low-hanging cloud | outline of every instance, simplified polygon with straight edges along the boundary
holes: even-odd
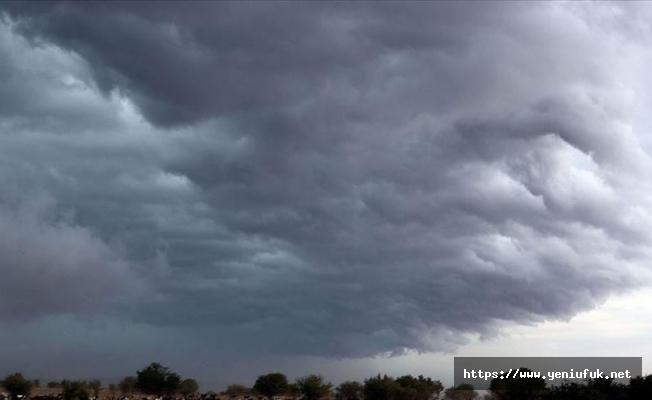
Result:
[[[110,309],[115,302],[124,301],[135,296],[139,278],[131,273],[129,266],[122,258],[88,229],[59,220],[54,222],[50,214],[54,206],[51,199],[34,196],[17,210],[12,210],[5,207],[0,208],[0,264],[3,270],[0,285],[0,320],[23,321],[45,316],[61,314],[90,315]]]
[[[13,129],[57,137],[57,148],[30,152],[27,156],[43,155],[69,179],[68,191],[42,184],[102,237],[119,240],[130,263],[100,270],[128,271],[142,279],[148,294],[120,312],[136,321],[161,326],[212,328],[224,347],[279,353],[359,357],[407,349],[438,352],[463,344],[467,333],[491,334],[498,320],[525,323],[567,318],[598,305],[609,296],[650,282],[652,207],[649,182],[652,162],[634,125],[641,96],[638,84],[649,58],[639,31],[622,22],[636,13],[617,4],[507,3],[193,3],[50,3],[5,4],[7,37],[50,50],[74,59],[72,75],[112,112],[96,123],[64,112],[73,106],[49,110],[50,120],[34,114],[34,105],[26,100],[7,117]],[[103,245],[83,231],[74,231],[85,248],[102,252]],[[84,140],[98,168],[90,168],[73,140]],[[36,97],[28,83],[6,89]],[[36,303],[27,313],[42,315],[55,311]],[[50,232],[35,225],[34,241]],[[30,116],[28,125],[16,123],[16,115]],[[69,284],[87,288],[83,277]]]

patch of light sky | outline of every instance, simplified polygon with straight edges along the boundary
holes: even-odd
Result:
[[[422,374],[440,379],[447,387],[453,385],[453,369],[454,357],[643,357],[643,375],[652,373],[652,350],[649,346],[649,333],[652,329],[652,289],[645,289],[627,295],[611,298],[598,308],[577,315],[569,321],[549,321],[536,325],[530,326],[507,324],[502,328],[499,337],[486,340],[475,338],[469,344],[450,354],[420,354],[413,352],[393,359],[391,363],[384,357],[378,357],[368,361],[377,372],[383,374],[400,375],[409,373],[417,375]],[[328,371],[342,371],[328,377],[334,381],[355,378],[364,379],[369,374],[358,376],[348,368],[355,364],[348,360],[323,361],[329,365]]]

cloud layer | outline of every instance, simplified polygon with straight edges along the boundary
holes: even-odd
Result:
[[[652,170],[644,133],[634,129],[644,96],[643,74],[650,61],[645,45],[650,29],[638,16],[648,11],[613,4],[519,3],[188,3],[48,3],[5,4],[0,63],[0,182],[7,182],[2,194],[0,232],[0,319],[29,319],[64,313],[109,314],[157,327],[197,329],[197,337],[207,343],[215,339],[214,349],[359,358],[385,352],[450,350],[465,342],[467,334],[491,335],[500,320],[524,323],[567,318],[602,303],[607,297],[649,283],[652,254],[652,193],[648,178]],[[41,197],[49,199],[48,214],[32,204]],[[29,287],[38,292],[27,301],[16,300]]]

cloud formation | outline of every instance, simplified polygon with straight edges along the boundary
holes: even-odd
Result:
[[[46,287],[57,287],[60,273],[71,289],[59,303],[46,293],[28,303],[16,303],[0,289],[0,318],[15,315],[34,318],[57,313],[76,313],[80,298],[88,298],[90,277],[101,281],[102,299],[118,300],[135,280],[146,295],[111,307],[110,313],[157,327],[196,327],[203,341],[218,338],[214,349],[361,358],[385,352],[450,350],[465,342],[467,334],[491,335],[500,320],[527,323],[566,318],[597,306],[609,296],[649,283],[652,240],[651,160],[635,124],[643,96],[640,83],[650,59],[644,43],[650,28],[635,15],[646,11],[608,3],[260,3],[46,3],[4,4],[0,101],[1,180],[16,182],[3,201],[25,204],[32,198],[18,186],[37,187],[55,200],[53,221],[45,225],[33,217],[8,216],[0,226],[0,263],[20,291],[53,259],[68,270],[41,280]],[[14,243],[22,237],[40,252],[19,257]],[[63,211],[74,213],[73,223],[60,225]],[[109,312],[91,302],[85,304],[99,314]]]

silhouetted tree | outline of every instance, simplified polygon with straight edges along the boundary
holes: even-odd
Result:
[[[181,381],[181,377],[167,368],[158,363],[152,363],[147,367],[137,372],[136,381],[136,388],[146,394],[161,396],[163,394],[171,394],[176,393],[179,389]]]
[[[61,384],[63,399],[66,400],[88,400],[89,398],[88,392],[86,387],[86,383],[81,381],[74,381],[62,380]]]
[[[446,390],[444,396],[445,400],[474,400],[479,398],[479,394],[475,391],[473,385],[464,383],[456,387],[452,387]]]
[[[432,397],[438,398],[444,387],[440,381],[435,381],[430,378],[426,378],[421,375],[416,378],[410,375],[406,375],[396,379],[396,383],[398,383],[400,387],[398,390],[397,397],[398,400],[428,400]]]
[[[285,393],[285,395],[291,398],[291,399],[295,399],[299,397],[301,393],[297,384],[295,383],[288,383]]]
[[[363,386],[359,382],[353,381],[345,381],[340,384],[336,389],[336,396],[337,400],[358,400],[362,399],[363,391]]]
[[[632,385],[633,378],[629,386],[613,382],[613,379],[606,379],[600,378],[598,379],[590,379],[582,383],[574,382],[565,382],[560,385],[552,387],[548,398],[552,400],[614,400],[637,399],[636,394],[632,391],[632,387],[638,387],[639,380]],[[640,399],[650,399],[652,397],[643,395]]]
[[[14,400],[16,398],[19,396],[28,396],[31,390],[32,386],[32,382],[24,378],[22,374],[18,373],[12,373],[14,374],[7,375],[1,383],[4,388]]]
[[[587,387],[586,383],[570,382],[564,382],[559,385],[552,386],[549,391],[548,399],[555,400],[590,400],[591,396]]]
[[[305,400],[317,400],[328,395],[332,387],[332,383],[324,383],[322,376],[313,374],[297,379],[296,384],[299,391],[303,396]]]
[[[246,396],[250,394],[251,393],[251,389],[244,385],[238,384],[230,384],[224,392],[224,394],[232,397],[233,396]]]
[[[638,377],[630,379],[629,384],[627,388],[627,398],[633,400],[652,399],[652,375],[648,375],[644,377]]]
[[[118,385],[119,388],[122,395],[127,395],[133,392],[136,388],[137,379],[133,376],[129,376],[122,379]]]
[[[627,399],[627,387],[622,384],[614,382],[612,379],[599,378],[597,379],[589,379],[586,384],[588,390],[594,399],[599,400],[623,400]]]
[[[400,390],[400,386],[393,378],[386,375],[381,376],[377,375],[378,376],[369,378],[364,381],[363,391],[365,400],[394,400]]]
[[[270,374],[261,375],[258,377],[253,387],[255,391],[271,399],[275,396],[282,394],[286,392],[288,387],[288,383],[286,375],[279,373],[268,373]]]
[[[521,378],[521,373],[525,374],[533,372],[530,369],[522,367],[518,369],[519,371],[519,376],[512,378],[504,378],[506,379],[496,378],[492,379],[489,390],[496,399],[501,400],[535,400],[543,398],[547,395],[546,382],[544,378],[525,377]]]
[[[34,379],[32,382],[33,387],[36,388],[40,388],[40,380],[38,379]]]
[[[188,378],[183,380],[182,380],[179,387],[179,391],[182,395],[187,396],[195,393],[199,391],[199,386],[197,382],[193,379]]]
[[[88,384],[88,390],[92,393],[94,397],[99,397],[99,394],[102,388],[101,381],[99,380],[91,380]]]

